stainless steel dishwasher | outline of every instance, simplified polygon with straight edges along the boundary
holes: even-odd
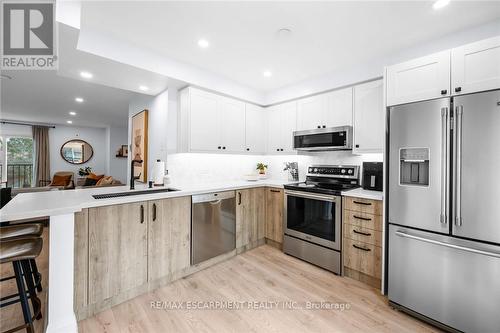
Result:
[[[217,256],[234,250],[236,246],[236,196],[234,191],[221,192],[192,196],[192,216],[191,259],[191,265],[196,264]]]

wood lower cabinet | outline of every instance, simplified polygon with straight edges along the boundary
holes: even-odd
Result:
[[[147,237],[148,226],[147,201],[134,203],[108,206],[89,209],[89,279],[88,303],[92,304],[100,302],[140,286],[147,282]]]
[[[148,282],[169,276],[177,272],[190,266],[190,237],[191,215],[191,197],[181,197],[177,198],[148,201]]]
[[[266,190],[263,188],[254,188],[254,189],[237,190],[236,223],[236,248],[239,249],[247,250],[256,246],[259,245],[259,241],[263,240],[265,235],[266,211]]]
[[[266,208],[266,220],[265,237],[268,239],[281,245],[283,242],[283,221],[284,199],[284,193],[282,189],[272,188],[267,188],[266,193],[266,199],[267,203]]]
[[[344,275],[358,280],[377,288],[381,288],[381,278],[382,270],[381,266],[382,248],[382,201],[357,198],[347,197],[343,197],[343,257]]]

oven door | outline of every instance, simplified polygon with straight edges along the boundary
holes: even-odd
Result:
[[[340,251],[341,249],[341,196],[336,196],[287,190],[285,193],[285,203],[284,234],[302,239],[323,246]]]

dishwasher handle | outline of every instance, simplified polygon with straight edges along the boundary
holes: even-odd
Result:
[[[222,200],[234,198],[236,197],[235,191],[224,191],[226,192],[206,193],[208,194],[193,195],[192,198],[192,202],[193,204],[200,203],[206,203],[217,204]]]

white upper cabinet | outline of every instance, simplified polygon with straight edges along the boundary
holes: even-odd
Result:
[[[297,130],[308,130],[322,128],[341,126],[352,125],[352,110],[353,106],[352,95],[352,87],[342,89],[306,98],[300,99],[297,102]]]
[[[218,109],[218,126],[220,130],[220,146],[222,146],[222,150],[228,152],[245,152],[245,103],[243,102],[228,98],[220,97]]]
[[[353,114],[354,132],[353,153],[382,153],[383,151],[385,133],[383,98],[383,84],[382,80],[378,80],[358,85],[354,87],[354,110]]]
[[[322,94],[310,97],[301,99],[297,101],[297,130],[309,130],[325,126],[324,122],[324,118],[327,112],[327,98],[326,94]]]
[[[210,93],[190,88],[188,100],[190,107],[188,107],[189,115],[190,150],[207,151],[217,150],[217,148],[220,144],[218,109],[218,96]]]
[[[450,96],[450,50],[437,53],[391,66],[386,68],[387,92],[387,104],[388,106],[436,98],[444,96]]]
[[[283,119],[282,122],[282,138],[283,142],[282,147],[282,152],[295,153],[293,146],[293,132],[297,130],[297,102],[289,102],[281,105],[282,115]]]
[[[281,109],[279,105],[267,108],[267,148],[269,153],[275,153],[280,151],[282,144],[282,114]]]
[[[352,125],[353,109],[353,87],[333,91],[326,94],[327,103],[327,107],[323,122],[322,127],[332,127]]]
[[[451,75],[452,83],[452,93],[455,95],[490,90],[500,88],[500,36],[484,40],[452,49],[451,54],[452,71]]]
[[[267,111],[268,137],[267,146],[269,154],[284,153],[294,153],[293,146],[293,133],[296,129],[297,115],[297,102],[290,102],[268,108]]]
[[[230,152],[237,153],[245,151],[245,103],[240,101],[190,87],[180,92],[180,98],[179,135],[179,152]]]
[[[245,139],[246,137],[245,151],[251,153],[266,153],[266,113],[266,109],[258,106],[246,103],[245,124]]]

